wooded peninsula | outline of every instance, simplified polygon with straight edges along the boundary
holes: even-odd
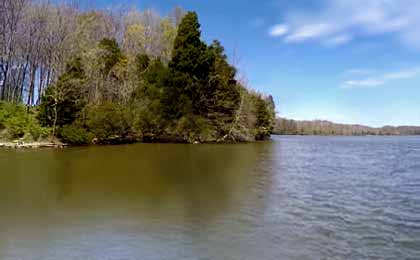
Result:
[[[199,21],[196,13],[177,8],[163,18],[153,10],[83,10],[76,5],[67,3],[57,4],[51,1],[3,0],[0,4],[0,91],[0,140],[18,140],[24,142],[55,140],[74,145],[97,143],[101,144],[135,142],[182,142],[186,143],[219,142],[236,142],[262,140],[270,136],[275,124],[275,105],[271,96],[266,96],[251,90],[237,76],[237,69],[229,63],[223,47],[217,39],[209,45],[202,40]]]

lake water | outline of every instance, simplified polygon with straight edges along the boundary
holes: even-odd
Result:
[[[196,145],[144,144],[121,146],[73,148],[61,150],[0,150],[0,260],[52,260],[225,259],[251,260],[256,259],[420,259],[420,137],[274,137],[273,141],[250,144],[226,145]]]

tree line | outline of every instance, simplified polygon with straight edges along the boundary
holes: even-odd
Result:
[[[115,38],[122,46],[124,51],[129,55],[134,55],[141,52],[153,57],[159,57],[164,61],[168,61],[171,55],[173,41],[176,34],[176,29],[184,12],[181,8],[177,7],[167,16],[163,17],[153,10],[140,11],[135,9],[126,10],[122,9],[110,10],[81,10],[79,6],[71,2],[63,2],[59,5],[49,1],[19,0],[1,0],[0,5],[0,68],[0,100],[12,102],[23,102],[29,105],[39,104],[43,93],[48,86],[57,81],[60,76],[64,73],[67,61],[76,55],[87,52],[101,40],[105,38]]]
[[[385,126],[380,128],[376,128],[360,125],[339,124],[327,121],[320,120],[310,121],[300,121],[282,118],[276,119],[276,123],[273,133],[280,135],[329,135],[352,136],[379,135],[420,135],[420,127],[412,126],[401,126],[397,127],[389,126]]]
[[[238,80],[236,68],[229,63],[223,47],[219,41],[208,44],[201,40],[201,32],[197,14],[176,7],[168,16],[162,17],[152,10],[137,11],[82,10],[75,5],[66,3],[59,5],[48,2],[24,0],[3,0],[0,5],[0,18],[5,25],[0,32],[0,101],[0,136],[11,138],[30,138],[35,139],[47,136],[55,136],[68,143],[79,144],[94,142],[103,143],[140,141],[219,142],[251,141],[268,138],[274,128],[275,110],[273,99],[248,89],[244,83]]]

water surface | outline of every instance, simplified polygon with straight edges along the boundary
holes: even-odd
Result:
[[[273,141],[250,144],[228,145],[192,145],[146,144],[123,146],[72,148],[63,150],[17,151],[0,150],[0,260],[54,260],[87,259],[91,260],[172,259],[413,259],[420,259],[420,137],[275,137]]]

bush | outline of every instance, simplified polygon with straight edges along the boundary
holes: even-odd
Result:
[[[30,126],[29,131],[30,134],[33,140],[38,140],[47,138],[51,135],[52,131],[51,128],[43,127],[37,122],[36,123],[36,124]]]
[[[122,106],[111,102],[107,102],[102,104],[87,108],[87,120],[86,124],[91,133],[101,142],[108,141],[112,139],[123,139],[128,136],[131,132],[131,126],[130,113]]]
[[[63,142],[74,145],[82,145],[91,143],[93,139],[93,135],[86,130],[86,129],[76,126],[72,125],[67,125],[69,126],[65,126],[60,129],[60,136]]]
[[[39,123],[36,119],[36,116],[33,110],[27,110],[26,106],[9,103],[0,102],[0,129],[3,133],[3,138],[10,140],[26,137],[24,138],[30,141],[36,141],[40,139],[49,136],[51,130],[48,128],[41,127]]]
[[[28,123],[26,117],[19,115],[18,116],[9,118],[7,122],[6,130],[7,128],[7,136],[11,139],[22,138],[25,134],[25,129]]]
[[[184,116],[176,123],[175,135],[182,136],[185,141],[189,143],[193,143],[197,141],[202,142],[212,142],[217,140],[214,137],[214,132],[211,127],[205,119],[199,116],[190,115]]]

